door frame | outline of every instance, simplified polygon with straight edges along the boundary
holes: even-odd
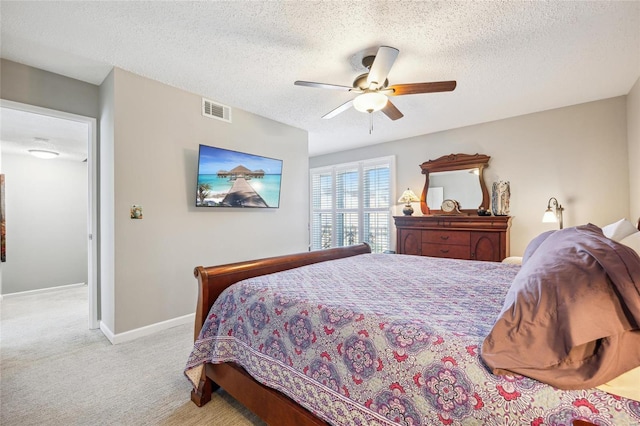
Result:
[[[99,197],[97,184],[98,178],[97,119],[80,115],[17,102],[0,99],[0,106],[6,108],[89,124],[87,137],[88,145],[87,159],[88,201],[87,211],[88,265],[87,285],[88,289],[88,329],[99,329],[99,315],[98,308],[99,297],[98,274],[99,267],[98,250],[99,231],[98,222],[98,201]]]

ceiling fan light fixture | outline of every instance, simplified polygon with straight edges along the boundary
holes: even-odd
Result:
[[[32,155],[38,158],[45,159],[51,159],[56,158],[59,154],[58,152],[46,150],[38,149],[31,149],[27,151]]]
[[[369,113],[381,110],[385,107],[388,101],[387,96],[379,92],[367,92],[356,97],[353,101],[353,105],[355,109],[361,112],[365,112]]]

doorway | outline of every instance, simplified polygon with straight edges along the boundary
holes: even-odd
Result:
[[[97,241],[98,243],[97,200],[97,123],[95,118],[88,117],[0,99],[0,113],[2,136],[2,152],[27,154],[26,146],[29,145],[31,150],[54,151],[50,155],[75,162],[86,162],[86,171],[82,172],[86,180],[86,232],[85,236],[87,267],[86,281],[88,294],[88,328],[93,329],[99,328],[99,320],[98,303],[99,299]],[[7,233],[11,232],[11,217],[7,217]],[[11,260],[11,246],[7,245],[7,262]],[[3,284],[0,279],[0,293],[4,293]],[[0,169],[5,159],[0,158]],[[23,138],[29,138],[28,144]],[[54,137],[46,137],[50,133]]]

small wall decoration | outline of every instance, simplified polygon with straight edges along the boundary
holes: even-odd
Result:
[[[492,189],[492,211],[495,216],[505,216],[509,215],[510,181],[499,181],[497,182],[493,182]]]
[[[6,262],[6,234],[5,211],[5,175],[0,173],[0,228],[0,262]]]
[[[140,205],[132,205],[130,211],[131,215],[131,219],[142,219],[143,217],[143,213],[142,206]]]

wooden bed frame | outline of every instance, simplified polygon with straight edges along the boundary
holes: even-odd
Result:
[[[191,391],[191,400],[198,406],[202,406],[211,400],[212,392],[221,387],[244,406],[261,418],[269,425],[288,426],[329,425],[285,395],[256,381],[241,367],[234,363],[216,364],[207,363],[203,374],[197,389]],[[199,293],[196,312],[194,332],[194,340],[196,340],[212,306],[224,289],[237,282],[245,279],[295,268],[307,265],[371,252],[370,245],[363,243],[358,245],[275,257],[211,267],[196,266],[194,273],[199,285]],[[581,420],[575,420],[573,426],[586,426],[592,424]],[[640,231],[640,218],[637,223],[637,227]]]
[[[191,392],[191,400],[200,407],[210,401],[212,392],[220,387],[251,411],[269,424],[283,426],[328,425],[320,419],[285,395],[256,381],[241,367],[234,363],[216,364],[207,363],[205,367],[205,372],[197,388]],[[199,294],[196,312],[194,332],[194,340],[196,340],[212,306],[224,289],[237,282],[245,279],[295,268],[315,263],[363,254],[371,252],[370,245],[364,243],[357,245],[302,253],[211,267],[196,267],[194,273],[199,285]]]

